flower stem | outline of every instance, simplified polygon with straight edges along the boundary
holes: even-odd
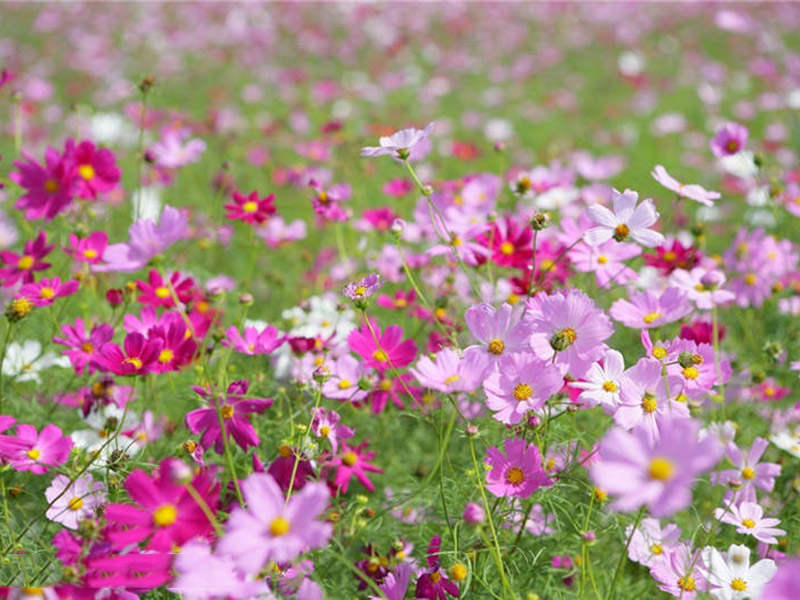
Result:
[[[637,513],[631,532],[627,539],[619,560],[607,595],[605,600],[610,600],[614,595],[615,589],[622,572],[628,552],[629,547],[633,536],[640,523],[645,511],[645,507],[643,505]]]

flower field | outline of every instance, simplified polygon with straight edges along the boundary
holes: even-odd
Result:
[[[19,599],[352,599],[637,600],[642,598],[800,600],[800,166],[800,4],[233,3],[1,4],[0,9],[0,524],[0,597]]]

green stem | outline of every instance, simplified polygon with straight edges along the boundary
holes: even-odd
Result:
[[[642,506],[637,513],[637,515],[630,534],[627,539],[616,568],[606,600],[610,600],[613,596],[619,579],[621,575],[627,556],[629,547],[633,536],[640,523],[645,511],[645,507]]]

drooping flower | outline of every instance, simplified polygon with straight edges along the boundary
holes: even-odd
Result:
[[[320,521],[316,518],[326,509],[330,495],[324,483],[313,482],[308,483],[287,501],[276,482],[270,475],[263,473],[253,473],[240,484],[247,508],[234,507],[226,524],[226,530],[218,545],[218,551],[233,558],[238,568],[249,574],[256,574],[271,560],[282,563],[292,560],[302,552],[324,546],[332,534],[332,525]]]
[[[502,356],[497,363],[497,368],[490,373],[482,384],[487,397],[486,404],[494,412],[493,417],[506,425],[513,425],[521,422],[528,412],[542,408],[548,399],[563,387],[563,377],[557,368],[530,353],[515,353]]]
[[[750,548],[740,545],[731,545],[724,555],[714,547],[707,547],[702,550],[702,557],[704,565],[702,572],[709,584],[709,591],[716,600],[743,600],[749,598],[761,598],[764,587],[772,578],[778,570],[775,562],[770,559],[763,559],[750,566]]]
[[[525,440],[516,438],[507,438],[504,443],[505,455],[494,446],[488,448],[486,462],[492,468],[487,474],[487,482],[486,489],[494,495],[500,497],[509,497],[526,498],[530,496],[540,487],[552,485],[552,481],[543,470],[541,454],[535,444],[528,444]]]
[[[679,196],[688,198],[709,207],[715,206],[713,201],[720,198],[720,192],[705,190],[702,186],[695,184],[684,185],[679,182],[667,173],[666,169],[661,165],[657,165],[651,173],[655,180],[669,190],[673,191]]]
[[[613,202],[613,212],[604,206],[596,204],[590,206],[587,210],[588,215],[598,225],[584,234],[584,239],[591,245],[596,246],[613,239],[621,243],[629,238],[643,246],[654,247],[662,243],[664,239],[663,235],[648,228],[657,221],[659,214],[656,210],[651,200],[647,199],[638,205],[638,193],[627,189],[622,194],[614,189]]]
[[[645,504],[654,517],[667,517],[688,506],[691,501],[691,490],[695,477],[711,469],[720,459],[723,447],[711,436],[698,441],[699,423],[692,419],[680,418],[665,415],[659,426],[661,434],[657,441],[653,441],[646,429],[640,426],[629,433],[618,427],[612,428],[602,439],[599,445],[600,460],[590,466],[590,475],[595,484],[608,493],[618,495],[611,507],[624,512],[630,512]]]
[[[232,438],[245,452],[249,446],[258,446],[260,439],[249,420],[249,415],[253,413],[261,413],[269,408],[273,403],[272,399],[252,398],[245,397],[249,388],[249,382],[245,380],[231,382],[224,397],[218,399],[210,390],[197,386],[192,386],[193,390],[206,400],[210,407],[196,409],[186,414],[185,421],[187,428],[195,434],[203,433],[199,443],[205,448],[214,447],[217,453],[223,454],[223,442],[219,416],[221,415],[226,437]]]
[[[94,516],[97,508],[105,503],[104,486],[102,482],[94,481],[90,475],[86,474],[72,481],[67,475],[59,474],[53,480],[45,492],[49,507],[46,513],[47,518],[71,529],[76,529],[80,521],[85,518]]]

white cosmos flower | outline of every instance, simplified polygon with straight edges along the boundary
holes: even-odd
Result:
[[[710,547],[703,548],[702,557],[705,568],[700,569],[709,582],[711,595],[718,600],[742,600],[749,599],[754,600],[760,598],[765,584],[772,579],[777,569],[775,562],[769,559],[763,559],[750,566],[750,550],[747,546],[731,545],[726,553],[720,553],[716,548]]]
[[[35,340],[27,340],[22,343],[12,342],[8,345],[5,357],[2,364],[2,372],[4,376],[15,377],[17,381],[30,381],[41,382],[39,372],[52,366],[70,367],[70,360],[65,356],[58,356],[54,353],[50,352],[42,354],[41,344]]]
[[[587,210],[588,216],[598,225],[584,233],[584,241],[593,246],[597,246],[612,239],[621,242],[630,238],[643,246],[654,247],[664,242],[664,237],[661,233],[648,229],[657,221],[659,214],[651,200],[647,199],[638,204],[638,193],[627,188],[623,193],[613,190],[613,212],[604,206],[597,204],[590,206]]]

